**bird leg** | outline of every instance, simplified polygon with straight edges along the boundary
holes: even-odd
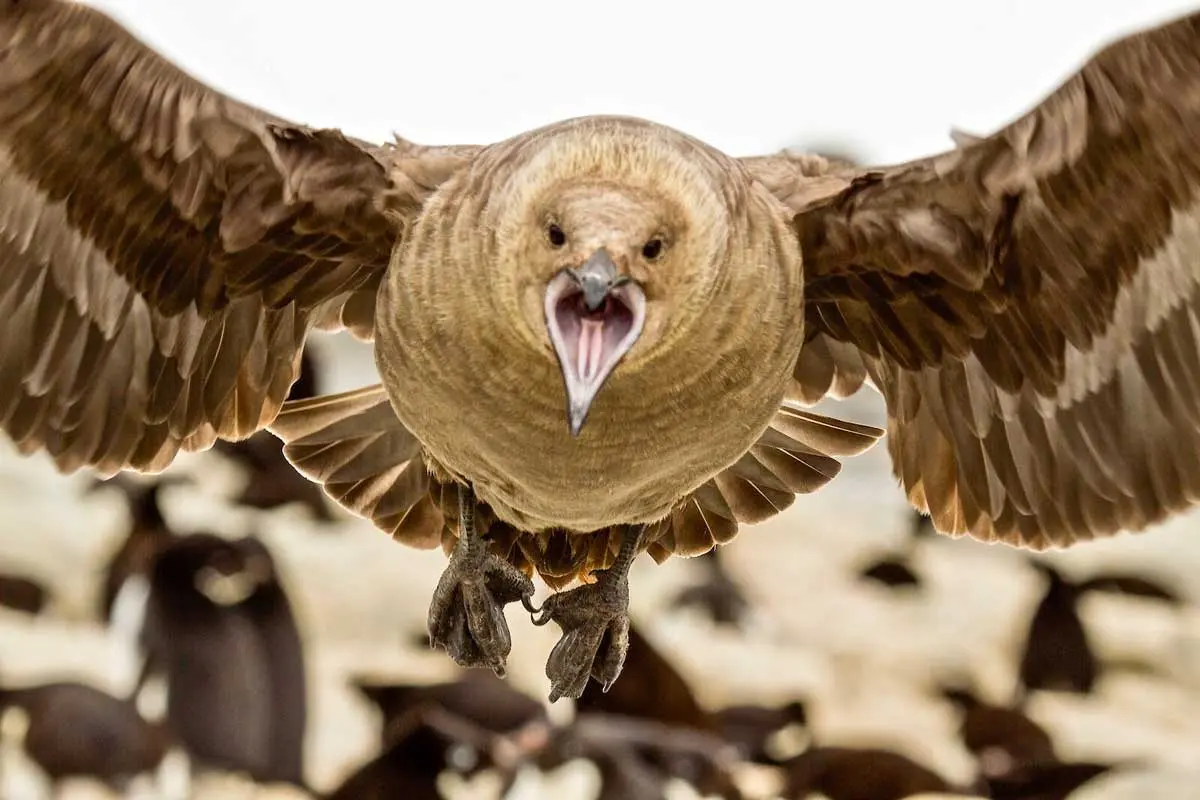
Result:
[[[459,536],[456,546],[433,594],[428,617],[428,629],[431,646],[444,648],[454,662],[462,667],[487,667],[503,678],[512,642],[503,607],[509,603],[520,600],[529,609],[534,589],[532,581],[517,568],[504,559],[488,551],[488,543],[475,527],[475,497],[472,489],[460,484],[458,488]]]
[[[581,696],[590,677],[594,677],[607,692],[622,670],[629,643],[628,574],[641,542],[645,526],[624,526],[620,551],[611,567],[598,573],[596,582],[550,596],[533,618],[534,625],[544,625],[553,619],[563,631],[562,637],[549,656],[545,674],[551,681],[550,703],[564,696],[575,698]]]

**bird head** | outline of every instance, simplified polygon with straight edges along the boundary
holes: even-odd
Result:
[[[213,534],[194,534],[176,541],[160,555],[159,564],[169,568],[170,562],[179,562],[177,568],[191,572],[191,586],[215,604],[223,606],[237,606],[276,579],[273,562],[267,549],[254,536],[231,540]]]
[[[526,327],[562,373],[568,433],[578,437],[602,389],[654,362],[702,319],[720,279],[730,224],[729,199],[722,194],[728,176],[706,161],[709,154],[703,145],[673,130],[628,118],[590,118],[564,123],[531,140],[494,206],[505,209],[496,224],[502,259],[517,277],[517,302]]]
[[[556,211],[543,225],[549,251],[568,251],[557,258],[549,255],[555,270],[543,289],[543,310],[546,332],[562,372],[570,434],[579,435],[595,397],[611,374],[642,336],[647,316],[646,286],[652,279],[647,266],[664,258],[668,235],[663,229],[651,198],[635,198],[619,190],[580,186],[557,197]]]

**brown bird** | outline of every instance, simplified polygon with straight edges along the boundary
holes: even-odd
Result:
[[[559,122],[488,146],[376,145],[290,122],[230,99],[186,75],[99,11],[60,0],[0,2],[0,362],[0,425],[24,452],[47,451],[61,470],[163,470],[180,450],[198,450],[272,426],[292,462],[338,501],[412,547],[444,547],[451,559],[429,611],[431,638],[460,663],[503,670],[512,639],[501,609],[517,599],[530,608],[534,572],[558,589],[579,578],[585,585],[551,596],[536,620],[564,628],[547,666],[552,697],[580,695],[590,675],[607,686],[618,677],[626,650],[628,566],[641,551],[657,559],[702,553],[831,480],[842,457],[866,450],[879,432],[814,414],[800,407],[872,383],[887,401],[889,454],[909,499],[943,532],[1042,549],[1149,526],[1200,498],[1200,359],[1195,326],[1200,170],[1192,132],[1200,127],[1200,16],[1189,16],[1110,45],[1023,118],[936,156],[885,168],[833,165],[817,156],[730,157],[686,134],[642,119],[591,116]],[[382,385],[282,406],[310,330],[346,328],[374,342]]]
[[[530,755],[517,743],[479,726],[475,721],[460,717],[435,702],[419,703],[395,720],[382,752],[346,777],[340,786],[324,796],[327,800],[388,800],[395,798],[418,800],[440,800],[444,795],[438,790],[438,776],[444,772],[466,773],[495,767],[504,772],[511,772]]]
[[[732,777],[732,769],[736,762],[736,750],[712,733],[650,720],[603,712],[583,711],[569,725],[556,731],[538,757],[538,764],[544,768],[553,768],[576,758],[588,759],[598,768],[601,778],[601,790],[598,800],[656,800],[665,796],[664,786],[673,778],[687,782],[704,797],[716,796],[730,800],[742,800],[743,796]]]
[[[378,683],[363,681],[353,682],[359,692],[377,707],[381,715],[380,726],[381,746],[386,755],[398,736],[408,736],[411,731],[411,715],[415,709],[438,708],[473,728],[481,735],[494,735],[511,744],[523,753],[532,753],[544,747],[552,733],[552,726],[544,705],[535,699],[515,689],[511,684],[484,670],[465,670],[460,678],[451,682],[422,685]],[[503,796],[517,780],[516,764],[498,765],[488,763],[487,759],[467,759],[456,771],[469,777],[486,768],[495,768],[501,783]],[[394,757],[383,755],[384,762],[391,763]]]
[[[886,749],[830,747],[813,747],[781,764],[786,774],[783,797],[801,800],[817,792],[831,800],[899,800],[916,794],[953,792],[956,788],[936,773],[899,753]]]
[[[456,681],[424,685],[380,683],[363,680],[354,682],[355,688],[379,709],[381,716],[381,743],[385,747],[391,743],[385,737],[396,730],[397,722],[416,707],[434,704],[456,716],[495,734],[523,740],[545,736],[549,729],[549,718],[542,703],[515,689],[489,672],[468,670]]]
[[[144,720],[131,699],[118,698],[89,685],[71,681],[63,681],[23,687],[0,688],[0,708],[19,707],[27,714],[28,724],[23,743],[24,752],[40,767],[55,786],[68,778],[87,777],[97,779],[116,790],[124,791],[131,779],[157,769],[172,742],[163,724]]]
[[[993,705],[979,699],[973,692],[958,688],[946,688],[942,694],[957,707],[962,715],[959,732],[962,742],[977,760],[980,774],[986,780],[999,780],[1029,768],[1058,762],[1052,739],[1047,731],[1018,708]]]
[[[772,752],[771,741],[775,735],[792,726],[808,726],[807,708],[801,700],[794,700],[775,707],[747,704],[727,706],[713,713],[721,736],[727,741],[737,746],[740,754],[746,760],[763,764],[780,764],[780,758]]]
[[[1051,762],[1046,764],[1032,765],[1013,774],[986,780],[986,796],[995,800],[1065,800],[1082,786],[1114,769],[1114,765],[1084,762]]]

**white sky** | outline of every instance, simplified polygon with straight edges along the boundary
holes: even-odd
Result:
[[[591,113],[626,113],[670,124],[738,156],[814,144],[853,150],[870,162],[890,163],[946,149],[951,125],[976,133],[990,132],[1037,102],[1099,47],[1126,33],[1200,8],[1200,0],[826,0],[742,0],[707,6],[724,11],[677,13],[685,4],[641,0],[506,2],[380,0],[93,0],[183,67],[224,91],[297,122],[342,129],[363,139],[386,140],[394,132],[420,143],[487,143],[554,120]]]

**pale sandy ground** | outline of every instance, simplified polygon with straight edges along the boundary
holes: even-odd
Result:
[[[727,551],[727,562],[758,607],[747,633],[723,631],[688,613],[655,613],[665,599],[696,576],[696,565],[677,560],[658,567],[646,557],[635,566],[633,612],[649,636],[678,663],[707,704],[809,697],[813,728],[821,742],[895,747],[958,781],[971,777],[971,762],[954,737],[956,720],[949,706],[931,700],[925,687],[941,678],[971,677],[997,701],[1011,691],[1024,625],[1040,591],[1040,579],[1018,554],[1006,548],[946,539],[923,544],[916,559],[927,588],[917,596],[891,594],[852,582],[854,568],[905,539],[908,521],[882,446],[850,463],[839,478],[774,521],[747,530]],[[177,469],[204,471],[211,499],[183,487],[164,491],[166,511],[180,529],[205,527],[238,534],[258,525],[281,565],[306,636],[312,680],[308,756],[310,782],[328,789],[372,753],[377,730],[369,709],[344,683],[348,675],[365,673],[428,681],[450,675],[450,664],[441,654],[407,648],[407,633],[422,630],[431,590],[445,561],[441,553],[403,549],[362,521],[346,519],[342,535],[322,534],[299,508],[261,514],[232,509],[219,498],[236,488],[240,476],[210,453],[181,458]],[[1108,798],[1200,798],[1200,610],[1170,611],[1151,602],[1095,596],[1085,601],[1086,624],[1101,657],[1147,668],[1107,673],[1093,698],[1034,697],[1031,714],[1050,729],[1066,759],[1143,759],[1159,767],[1095,782],[1074,795],[1081,800]],[[0,568],[46,580],[56,596],[51,613],[36,621],[0,610],[0,678],[7,682],[82,676],[120,692],[129,679],[119,646],[93,619],[100,564],[126,530],[124,503],[104,493],[82,497],[83,476],[60,477],[44,458],[19,459],[5,442],[0,449],[0,491],[5,512],[0,533]],[[1192,515],[1148,533],[1084,546],[1052,556],[1068,573],[1116,564],[1163,577],[1200,602],[1198,517]],[[538,629],[514,610],[510,678],[539,697],[546,694],[543,662],[558,635],[555,626]],[[341,339],[320,339],[329,392],[375,381],[369,350]],[[40,797],[37,778],[8,747],[4,755],[0,800]],[[545,785],[525,784],[521,797],[586,798],[596,777],[578,768]],[[878,422],[881,401],[869,392],[840,409],[849,418]],[[223,784],[196,796],[252,796]],[[449,781],[449,795],[487,796],[485,785],[456,789]],[[81,785],[67,797],[105,796]],[[139,796],[164,796],[149,786]]]

